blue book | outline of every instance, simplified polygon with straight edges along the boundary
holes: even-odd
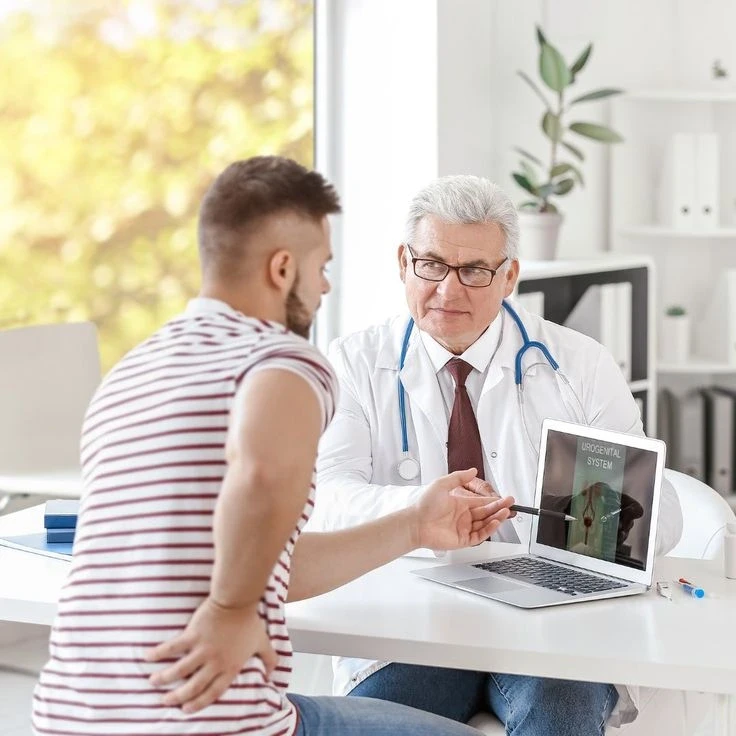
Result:
[[[58,529],[53,528],[47,529],[46,536],[47,543],[73,543],[75,535],[75,529]]]
[[[73,499],[59,499],[47,501],[45,505],[44,520],[44,527],[47,529],[72,529],[76,528],[77,519],[79,508],[79,500]]]
[[[0,537],[0,546],[4,546],[10,548],[54,558],[71,561],[72,551],[72,543],[48,543],[46,539],[46,532],[15,536]]]

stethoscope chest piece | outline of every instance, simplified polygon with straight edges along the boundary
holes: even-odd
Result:
[[[397,468],[400,476],[404,480],[408,481],[416,479],[419,475],[419,464],[413,457],[404,457],[398,464]]]

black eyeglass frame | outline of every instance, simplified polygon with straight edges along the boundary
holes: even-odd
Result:
[[[457,273],[458,280],[461,284],[469,288],[488,288],[492,283],[497,273],[508,260],[508,256],[494,269],[475,266],[453,266],[444,262],[435,259],[419,258],[415,256],[409,244],[405,243],[406,247],[410,254],[414,274],[421,279],[436,283],[443,281],[452,269]],[[417,262],[431,263],[444,266],[446,270],[440,278],[431,278],[417,273]],[[471,269],[475,271],[489,272],[490,276],[487,284],[468,284],[463,279],[461,272],[466,269]]]

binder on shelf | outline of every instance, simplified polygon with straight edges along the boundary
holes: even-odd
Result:
[[[544,318],[544,292],[541,291],[518,293],[515,300],[517,304],[527,311]]]
[[[609,350],[624,374],[627,380],[631,380],[631,351],[632,285],[628,282],[590,285],[586,290],[566,319],[564,325],[596,340]]]
[[[736,366],[736,269],[725,269],[719,276],[709,303],[706,309],[704,318],[696,332],[696,345],[698,355],[708,359]]]
[[[729,393],[717,388],[703,388],[702,393],[705,400],[705,433],[706,455],[706,482],[723,496],[730,496],[733,490],[734,428],[734,398]]]
[[[704,397],[699,390],[691,391],[681,396],[668,389],[662,389],[659,394],[657,409],[658,436],[667,443],[667,467],[674,469],[706,482]]]
[[[719,142],[717,134],[712,132],[701,133],[696,136],[695,151],[695,228],[705,230],[713,230],[718,228],[720,219],[719,194],[720,177],[719,172]]]
[[[694,208],[695,204],[695,167],[696,143],[694,135],[685,133],[674,133],[667,145],[659,190],[659,220],[661,224],[683,230],[691,230],[695,228]]]

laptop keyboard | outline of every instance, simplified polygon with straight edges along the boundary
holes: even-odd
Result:
[[[473,564],[474,567],[491,572],[498,573],[510,578],[546,588],[574,595],[602,592],[626,587],[626,584],[598,577],[579,571],[549,563],[533,557],[520,557]]]

